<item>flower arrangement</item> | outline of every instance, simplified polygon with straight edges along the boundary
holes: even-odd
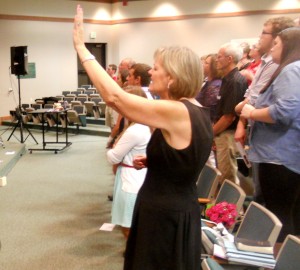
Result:
[[[224,201],[212,206],[206,210],[206,216],[212,221],[218,223],[223,223],[223,224],[226,228],[230,228],[235,222],[235,220],[237,216],[236,205]]]

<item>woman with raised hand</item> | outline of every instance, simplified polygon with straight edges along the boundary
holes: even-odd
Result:
[[[154,55],[154,67],[150,71],[152,81],[148,89],[153,93],[160,96],[161,100],[148,100],[125,92],[119,86],[106,72],[90,53],[84,45],[83,12],[82,8],[78,5],[75,19],[73,36],[74,46],[83,65],[93,83],[107,104],[132,121],[155,128],[147,148],[147,159],[140,159],[141,167],[147,166],[148,170],[143,184],[137,196],[130,233],[127,243],[125,254],[124,269],[129,270],[153,269],[192,270],[200,269],[200,253],[201,239],[200,210],[197,198],[196,180],[209,155],[213,138],[208,109],[202,107],[194,98],[202,84],[202,67],[197,54],[185,47],[166,47],[158,49]]]
[[[278,68],[275,72],[270,81],[261,91],[256,101],[255,108],[247,104],[242,108],[241,116],[254,121],[250,135],[250,144],[249,159],[253,162],[258,163],[258,176],[267,209],[268,208],[282,221],[283,225],[278,241],[282,242],[285,238],[287,234],[300,234],[300,217],[299,213],[300,205],[300,49],[300,27],[292,27],[281,31],[276,38],[271,53],[274,62],[279,64]]]

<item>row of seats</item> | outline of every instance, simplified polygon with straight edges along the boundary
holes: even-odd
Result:
[[[89,89],[81,88],[76,89],[78,90],[72,91],[62,91],[62,95],[65,96],[67,96],[69,94],[73,94],[77,96],[81,94],[87,94],[88,96],[96,93],[97,92],[96,88],[87,88]]]
[[[32,122],[36,124],[46,122],[49,127],[56,125],[62,125],[62,127],[66,127],[66,125],[75,125],[78,130],[80,126],[85,127],[87,123],[86,116],[92,116],[96,119],[98,119],[105,116],[105,112],[106,104],[102,102],[96,105],[94,101],[87,101],[85,105],[79,104],[67,104],[67,118],[62,114],[57,115],[50,113],[45,113],[43,118],[43,114],[39,113],[33,113],[33,111],[44,108],[50,110],[54,108],[54,104],[41,104],[37,103],[31,104],[22,104],[22,111],[21,115],[24,123]],[[13,122],[18,121],[18,116],[16,111],[9,111]]]
[[[268,241],[274,247],[282,227],[282,223],[280,221],[273,213],[263,206],[257,203],[252,201],[245,210],[245,214],[239,217],[240,224],[236,223],[234,229],[230,230],[234,235],[236,237],[259,241]],[[244,204],[246,194],[240,186],[226,179],[221,186],[218,193],[216,194],[220,172],[216,169],[207,165],[205,165],[199,176],[197,183],[198,196],[199,203],[203,205],[210,203],[216,204],[220,202],[225,201],[236,205],[238,214],[245,205]],[[300,240],[293,236],[289,235],[283,245],[277,258],[277,263],[275,269],[281,270],[292,269],[298,269],[299,262]],[[210,228],[204,220],[202,222],[202,252],[211,255],[213,254],[213,248],[214,244],[219,244],[218,233],[215,233],[214,229]],[[216,270],[225,268],[220,267],[216,262],[210,259],[205,259],[202,264],[203,269],[212,269]],[[289,260],[285,260],[290,257],[298,260],[298,264],[293,264],[293,268],[286,268]],[[292,250],[286,251],[287,245],[294,245],[295,251]],[[235,269],[249,269],[249,265],[239,268],[237,264]],[[296,250],[298,251],[298,255],[295,257],[294,255]],[[282,256],[286,256],[284,263],[282,262],[283,258]],[[201,213],[203,214],[205,210]]]

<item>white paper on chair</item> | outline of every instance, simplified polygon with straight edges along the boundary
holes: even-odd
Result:
[[[9,151],[11,152],[6,152],[5,155],[14,155],[15,153],[15,151]]]
[[[113,231],[113,230],[115,226],[115,224],[108,223],[104,223],[99,229],[99,230],[106,231]]]
[[[222,246],[215,244],[214,243],[213,254],[213,255],[220,258],[227,259],[227,258],[224,248]]]

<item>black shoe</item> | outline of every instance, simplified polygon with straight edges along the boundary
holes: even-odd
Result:
[[[113,201],[113,195],[108,195],[107,197],[109,201]]]

